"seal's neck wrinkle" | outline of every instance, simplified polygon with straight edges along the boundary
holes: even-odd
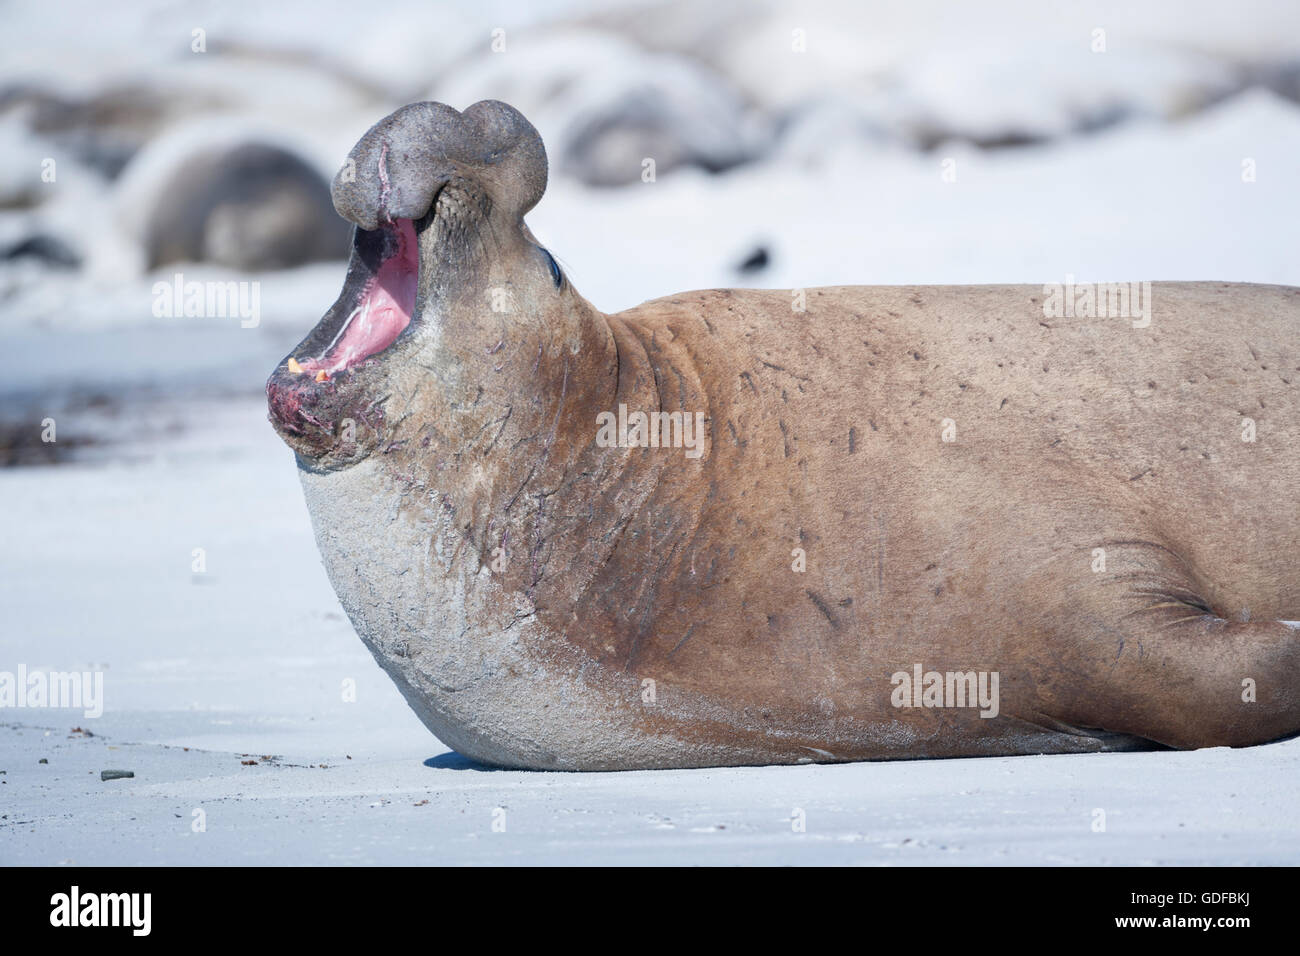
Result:
[[[466,177],[452,177],[439,189],[429,212],[416,226],[419,236],[419,274],[416,301],[425,340],[423,363],[444,382],[454,381],[463,372],[455,339],[478,339],[484,322],[483,309],[527,323],[527,308],[518,308],[512,276],[521,252],[520,224],[507,222],[480,184]],[[464,371],[477,372],[472,366]]]
[[[474,180],[462,177],[452,177],[438,192],[431,210],[431,219],[422,241],[429,244],[439,264],[445,268],[480,270],[491,259],[502,252],[495,238],[504,231],[492,221],[496,211],[487,192]]]
[[[423,494],[403,499],[443,510],[482,566],[491,565],[498,584],[541,604],[566,603],[582,591],[615,541],[626,509],[645,497],[655,482],[641,449],[597,447],[598,415],[626,404],[657,411],[656,376],[639,341],[566,287],[536,309],[496,313],[478,299],[463,300],[443,316],[440,332],[416,361],[421,374],[409,376],[389,407],[423,406],[420,424],[396,414],[392,453]],[[580,514],[557,505],[577,493],[598,504]],[[563,580],[564,594],[553,590]]]

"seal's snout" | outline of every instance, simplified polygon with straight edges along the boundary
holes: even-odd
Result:
[[[510,216],[521,216],[537,203],[545,189],[548,169],[545,150],[538,132],[517,110],[502,102],[488,100],[471,105],[463,113],[441,103],[425,102],[404,106],[376,124],[358,141],[332,183],[331,193],[337,213],[363,229],[373,230],[399,219],[419,220],[429,212],[441,188],[455,177],[474,181],[488,196],[494,208]]]
[[[270,376],[266,388],[270,421],[279,435],[300,457],[322,467],[337,467],[355,462],[366,456],[376,446],[384,421],[382,405],[366,396],[357,383],[344,379],[338,381],[318,380],[313,376],[293,371],[283,364]]]
[[[301,455],[315,460],[328,456],[343,463],[358,458],[382,421],[382,411],[363,372],[398,341],[415,318],[419,267],[419,246],[414,222],[404,219],[376,230],[356,233],[352,263],[343,294],[318,325],[273,372],[266,387],[270,420],[283,439]]]

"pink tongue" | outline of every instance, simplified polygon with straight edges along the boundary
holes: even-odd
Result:
[[[351,366],[389,347],[409,324],[415,303],[418,263],[417,243],[412,220],[398,220],[395,224],[399,246],[398,252],[384,261],[363,292],[355,309],[323,357],[302,362],[302,367],[309,371],[324,370],[330,374]]]

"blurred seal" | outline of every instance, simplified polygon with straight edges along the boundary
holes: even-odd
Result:
[[[143,237],[149,269],[174,262],[211,262],[246,271],[276,270],[316,261],[346,258],[348,246],[348,228],[331,209],[328,185],[322,176],[301,158],[283,147],[255,142],[212,147],[177,163],[160,187],[144,217]]]

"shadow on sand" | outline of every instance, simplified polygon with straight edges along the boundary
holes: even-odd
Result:
[[[502,769],[476,762],[454,751],[450,751],[431,757],[423,761],[423,765],[430,768],[463,771],[493,772]]]

